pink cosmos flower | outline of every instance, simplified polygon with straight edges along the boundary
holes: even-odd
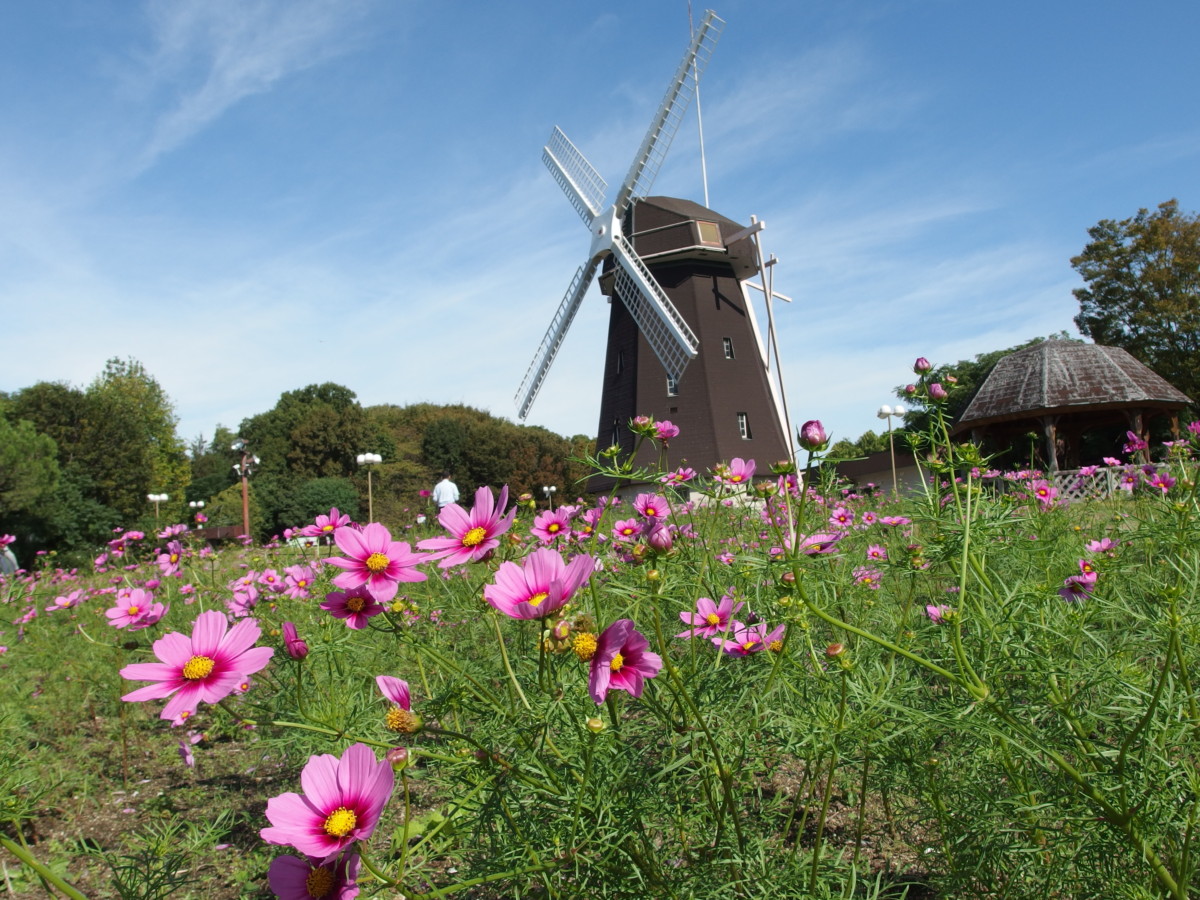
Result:
[[[697,476],[695,470],[689,467],[681,467],[671,472],[663,475],[658,478],[659,482],[663,484],[683,484],[691,481]]]
[[[343,592],[337,591],[327,593],[325,601],[320,604],[320,608],[327,611],[336,618],[345,620],[347,627],[357,631],[367,627],[367,620],[383,612],[384,608],[363,585]]]
[[[293,599],[307,599],[309,595],[309,589],[315,578],[315,573],[309,565],[294,565],[286,568],[284,577],[285,595]]]
[[[343,516],[335,506],[328,515],[320,515],[316,516],[314,523],[306,526],[298,532],[300,536],[309,537],[335,537],[338,532],[352,524],[351,517]]]
[[[946,623],[946,615],[954,611],[950,607],[939,604],[928,604],[926,607],[926,613],[929,618],[934,624],[941,625]]]
[[[844,507],[837,507],[832,512],[828,520],[830,524],[836,527],[852,527],[855,523],[855,517],[852,512]]]
[[[889,558],[886,550],[882,545],[873,545],[868,546],[867,553],[867,559],[875,561],[885,561]]]
[[[670,441],[679,435],[680,429],[668,420],[665,420],[655,423],[655,433],[654,437],[665,446],[669,445]]]
[[[394,782],[394,771],[386,761],[378,761],[368,745],[357,743],[348,748],[340,759],[330,754],[314,755],[300,773],[304,794],[288,792],[268,800],[266,815],[272,826],[259,831],[266,843],[291,846],[314,859],[328,860],[355,841],[370,838],[390,796]]]
[[[119,629],[140,630],[158,622],[168,612],[168,607],[156,601],[151,594],[139,588],[128,588],[118,591],[113,608],[106,610],[105,614],[112,626]]]
[[[613,536],[619,540],[631,540],[640,535],[643,529],[642,524],[635,519],[617,521],[613,528]]]
[[[719,604],[706,597],[697,598],[696,612],[680,611],[680,618],[686,624],[690,624],[692,628],[676,635],[679,638],[691,638],[698,637],[713,638],[719,633],[728,631],[732,622],[732,616],[745,605],[742,601],[735,604],[732,594],[725,594]]]
[[[800,551],[809,556],[835,553],[838,549],[838,543],[846,536],[847,532],[842,531],[831,533],[818,533],[807,536],[802,535],[799,547]]]
[[[883,524],[894,527],[897,527],[910,524],[912,520],[906,517],[900,516],[886,516],[879,519]]]
[[[508,500],[508,486],[504,485],[500,492],[498,500],[494,499],[490,488],[481,485],[476,492],[474,506],[469,513],[456,503],[446,505],[439,515],[439,522],[452,536],[426,539],[418,543],[419,549],[435,551],[429,555],[429,559],[440,559],[439,566],[443,568],[484,560],[499,544],[499,536],[508,531],[516,513],[515,505],[505,516],[503,512]]]
[[[567,564],[556,550],[540,547],[528,555],[521,565],[507,561],[502,563],[497,570],[494,584],[484,585],[484,598],[493,608],[510,617],[523,620],[544,618],[562,608],[582,585],[586,583],[595,569],[594,559],[587,555],[576,556]]]
[[[1089,553],[1105,553],[1111,555],[1116,546],[1118,546],[1120,542],[1107,537],[1102,539],[1090,541],[1085,548]]]
[[[854,569],[852,574],[855,584],[864,586],[872,590],[878,590],[880,586],[880,582],[881,574],[879,570],[865,566],[861,566]]]
[[[714,480],[720,483],[735,486],[748,483],[752,481],[756,468],[755,460],[744,460],[740,458],[734,458],[727,466],[721,465],[714,470]]]
[[[260,573],[257,580],[259,584],[264,585],[266,588],[274,593],[282,593],[286,588],[286,584],[285,579],[278,574],[275,570],[269,568]]]
[[[160,718],[173,721],[181,712],[195,709],[198,702],[215,703],[227,696],[250,675],[264,669],[275,651],[270,647],[253,647],[261,633],[258,623],[251,619],[243,620],[229,630],[225,615],[216,611],[206,611],[196,618],[190,638],[176,632],[169,633],[153,643],[153,652],[160,662],[130,664],[119,671],[126,680],[156,682],[121,697],[127,702],[160,699],[174,695],[161,712]]]
[[[181,542],[173,540],[168,543],[165,552],[156,557],[156,563],[164,576],[170,576],[180,572],[180,563],[183,553]]]
[[[1043,509],[1056,505],[1059,492],[1058,489],[1053,486],[1045,480],[1037,480],[1030,485],[1031,490]]]
[[[1098,575],[1094,572],[1077,575],[1069,576],[1064,580],[1064,586],[1057,591],[1064,600],[1071,602],[1084,599],[1093,592]]]
[[[1148,449],[1148,443],[1133,431],[1127,431],[1127,441],[1123,447],[1123,452],[1129,454]]]
[[[409,686],[406,681],[390,676],[381,675],[376,677],[376,683],[385,699],[392,704],[385,717],[385,725],[392,732],[411,735],[419,732],[423,726],[421,717],[411,712],[411,696]]]
[[[16,539],[14,535],[10,534],[0,535],[0,549],[14,543]]]
[[[360,894],[357,881],[360,865],[359,854],[349,853],[329,863],[309,856],[302,860],[293,856],[280,856],[273,860],[268,871],[268,883],[272,892],[281,900],[353,900]]]
[[[56,597],[52,604],[46,607],[44,611],[48,612],[73,608],[79,605],[85,599],[83,589],[78,589],[64,596]]]
[[[766,623],[757,623],[748,626],[740,622],[733,622],[733,638],[713,637],[712,642],[728,655],[737,656],[745,656],[769,649],[778,651],[781,647],[782,638],[786,627],[781,624],[768,634]]]
[[[648,520],[653,521],[663,520],[670,512],[670,508],[665,498],[655,494],[638,494],[633,504],[636,511]]]
[[[538,514],[530,530],[532,534],[542,542],[548,544],[570,534],[570,507],[561,507],[557,510],[547,510]]]
[[[1147,478],[1147,482],[1148,486],[1160,489],[1164,495],[1176,484],[1176,479],[1164,472],[1156,472],[1153,476]]]
[[[415,567],[424,561],[421,555],[413,552],[407,542],[393,541],[387,528],[377,523],[369,523],[360,532],[349,528],[337,530],[334,543],[348,556],[327,558],[325,563],[345,570],[331,580],[335,586],[346,589],[365,588],[378,602],[388,602],[396,596],[399,582],[418,582],[426,580],[427,576]]]
[[[645,637],[635,630],[633,620],[621,619],[611,624],[598,638],[596,649],[591,661],[589,681],[589,693],[597,705],[603,704],[610,690],[624,690],[636,698],[641,696],[645,679],[655,677],[662,667],[662,660],[659,655],[648,650],[649,643]]]

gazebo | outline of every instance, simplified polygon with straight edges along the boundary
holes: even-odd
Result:
[[[1010,354],[998,362],[952,430],[955,437],[967,434],[976,444],[988,439],[997,446],[1009,444],[1031,431],[1040,433],[1044,459],[1049,472],[1079,467],[1081,440],[1088,431],[1119,425],[1146,440],[1150,419],[1169,415],[1173,434],[1178,434],[1178,412],[1191,403],[1190,399],[1123,349],[1051,338],[1041,343]]]

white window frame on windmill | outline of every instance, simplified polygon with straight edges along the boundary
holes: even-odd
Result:
[[[715,222],[695,220],[696,234],[698,242],[701,246],[724,248],[724,243],[721,237],[719,225]]]
[[[735,358],[733,342],[731,337],[722,337],[723,345],[724,357],[731,360]]]
[[[738,428],[741,439],[748,440],[752,440],[752,434],[748,419],[748,414],[744,412],[737,412],[737,418]]]
[[[666,378],[666,392],[668,397],[673,397],[678,396],[678,378],[668,375]]]

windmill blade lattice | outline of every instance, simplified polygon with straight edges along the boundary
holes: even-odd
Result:
[[[613,236],[613,254],[615,261],[615,290],[670,377],[678,380],[690,361],[698,355],[699,342],[692,330],[658,284],[646,266],[623,235],[618,233]]]
[[[607,190],[607,183],[559,128],[555,127],[549,140],[543,151],[543,161],[585,223],[589,226],[601,210]]]
[[[615,207],[619,216],[623,214],[631,198],[647,196],[695,92],[697,83],[710,58],[725,24],[712,10],[708,10],[680,64],[654,117],[615,200]]]
[[[565,338],[566,333],[575,316],[599,266],[600,258],[594,258],[586,265],[578,269],[562,300],[515,396],[519,409],[519,416],[522,420],[526,417]]]

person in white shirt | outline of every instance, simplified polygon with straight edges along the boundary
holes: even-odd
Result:
[[[432,497],[436,509],[439,514],[444,507],[451,503],[457,503],[460,495],[457,485],[451,480],[449,472],[443,472],[441,480],[435,486]]]

